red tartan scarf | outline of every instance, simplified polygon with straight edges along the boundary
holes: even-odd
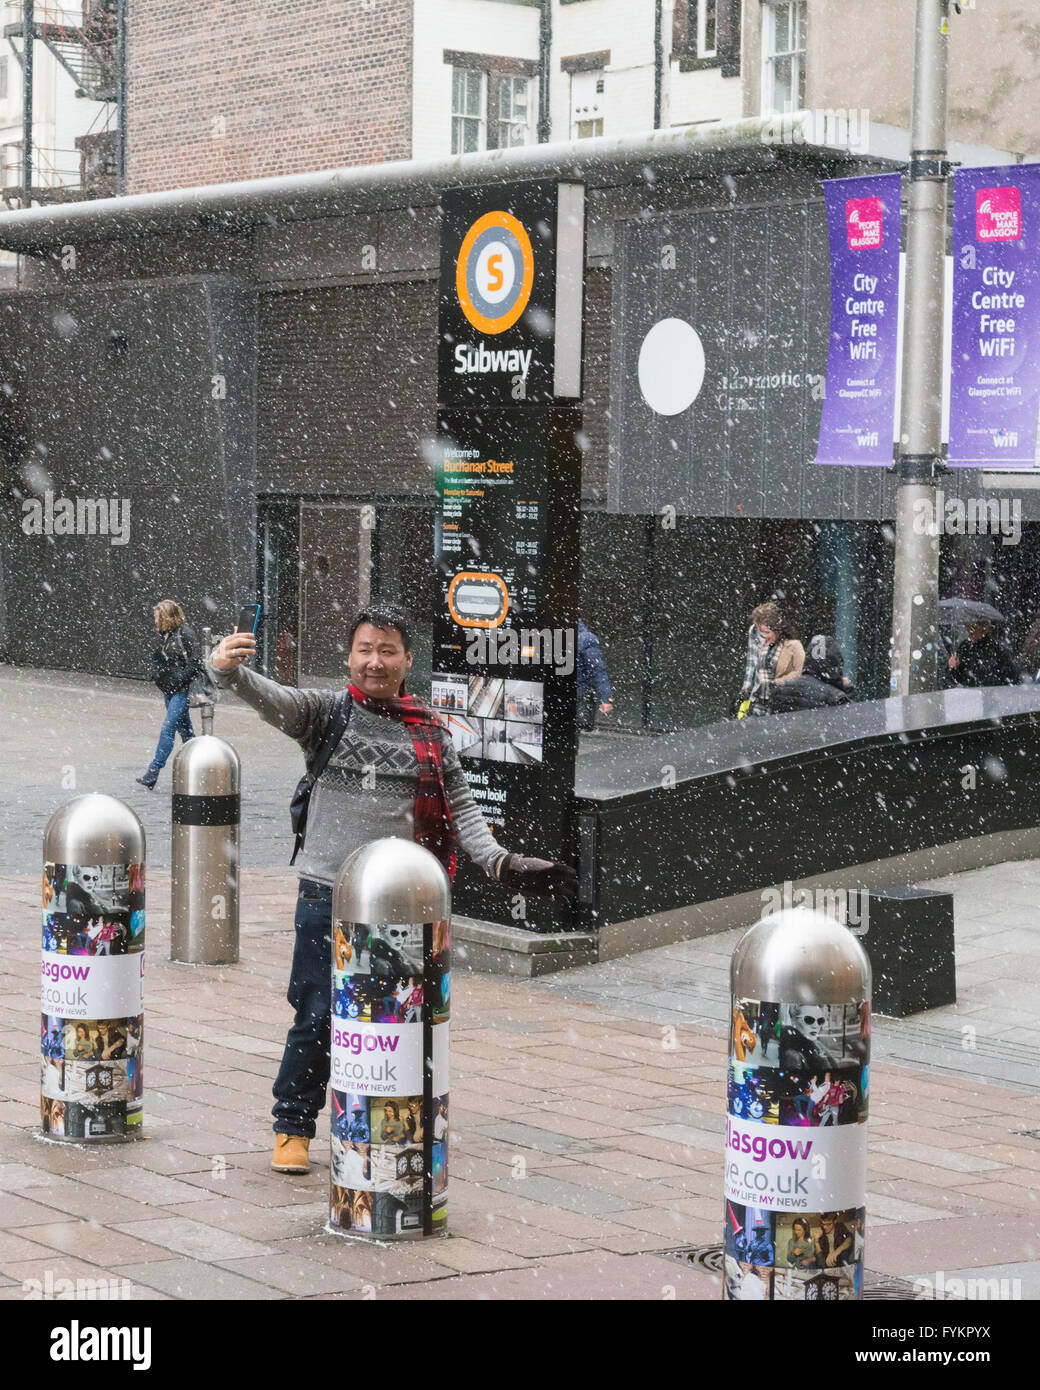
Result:
[[[442,742],[443,726],[439,724],[429,707],[415,697],[405,693],[387,700],[375,700],[351,683],[347,689],[356,703],[372,713],[402,721],[408,729],[418,759],[419,781],[414,808],[413,836],[416,842],[434,854],[453,880],[457,863],[457,840],[443,779]]]

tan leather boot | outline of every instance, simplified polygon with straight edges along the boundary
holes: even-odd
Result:
[[[301,1136],[277,1134],[271,1166],[275,1171],[293,1174],[305,1174],[309,1172],[309,1139]]]

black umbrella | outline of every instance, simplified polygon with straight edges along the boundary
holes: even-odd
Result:
[[[938,605],[940,624],[945,627],[952,627],[981,622],[1005,623],[1005,618],[996,608],[984,603],[959,597],[952,597],[940,601]]]

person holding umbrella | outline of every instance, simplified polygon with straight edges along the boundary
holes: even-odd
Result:
[[[959,644],[947,663],[955,684],[973,687],[1017,685],[1021,675],[1009,649],[994,635],[994,623],[1003,622],[1002,615],[989,605],[962,599],[950,599],[939,602],[940,616],[947,625],[964,624],[968,637]]]
[[[1020,672],[1009,651],[993,634],[993,624],[987,621],[966,624],[967,640],[960,643],[948,662],[954,682],[973,687],[1019,684]]]

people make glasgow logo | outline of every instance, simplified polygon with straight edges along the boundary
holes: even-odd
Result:
[[[846,200],[846,211],[848,246],[851,250],[875,249],[882,247],[883,237],[883,200],[877,197],[863,197]]]
[[[986,242],[1019,240],[1022,235],[1021,190],[1016,186],[977,189],[976,194],[976,237],[978,241]]]

